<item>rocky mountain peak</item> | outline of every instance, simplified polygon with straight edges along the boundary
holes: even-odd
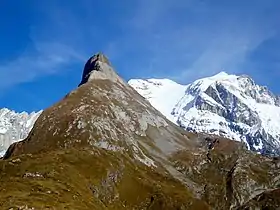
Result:
[[[100,52],[96,54],[89,58],[84,67],[84,69],[81,82],[79,85],[80,86],[90,81],[98,79],[104,80],[108,79],[115,82],[120,82],[124,83],[124,82],[117,74],[111,64],[109,60],[104,54]]]
[[[165,117],[148,102],[118,76],[105,55],[98,53],[90,58],[86,63],[84,68],[82,81],[79,87],[68,95],[62,100],[42,113],[36,122],[33,129],[25,140],[14,144],[7,151],[4,159],[17,155],[31,153],[35,154],[48,151],[53,151],[58,149],[81,148],[85,147],[96,148],[103,148],[107,150],[118,151],[131,151],[133,158],[148,165],[154,165],[153,159],[144,154],[142,147],[148,147],[153,144],[147,145],[143,140],[152,139],[156,142],[156,136],[160,130],[161,135],[166,133],[167,143],[163,137],[158,140],[163,142],[153,146],[165,152],[173,152],[187,143],[189,140],[184,138],[180,139],[176,136],[181,134],[173,124],[169,125]],[[168,138],[169,133],[174,133],[174,137],[170,136]]]

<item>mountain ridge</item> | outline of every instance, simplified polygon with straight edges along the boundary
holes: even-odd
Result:
[[[246,143],[248,149],[267,155],[280,155],[280,125],[277,121],[277,116],[280,116],[280,108],[279,110],[280,97],[275,95],[269,91],[267,87],[257,85],[252,78],[247,75],[236,76],[222,72],[211,77],[199,79],[188,85],[178,85],[179,89],[176,100],[171,99],[166,106],[163,101],[157,102],[158,98],[165,97],[168,102],[168,97],[177,91],[173,89],[170,90],[164,79],[159,79],[155,80],[151,79],[145,80],[130,80],[128,83],[133,87],[155,107],[175,123],[189,131],[202,132],[218,135]],[[162,84],[161,86],[153,85],[153,81]],[[159,97],[157,94],[163,94]],[[161,90],[153,90],[155,89],[163,89]],[[173,103],[173,106],[168,105]],[[272,109],[272,112],[267,112]]]
[[[188,126],[191,122],[182,122],[183,120],[179,113],[188,106],[194,106],[193,98],[197,94],[198,98],[195,105],[198,106],[199,100],[204,100],[205,98],[215,104],[218,107],[225,108],[218,102],[222,100],[216,96],[216,100],[209,96],[219,86],[219,81],[228,80],[230,76],[233,79],[238,77],[241,80],[246,80],[252,86],[256,85],[252,78],[247,75],[242,75],[238,76],[234,75],[230,75],[225,72],[220,72],[220,73],[211,77],[199,79],[188,85],[181,85],[169,79],[142,79],[130,80],[128,83],[145,98],[156,108],[163,113],[165,117],[176,124],[190,131],[201,132],[224,136],[236,140],[245,142],[248,148],[263,154],[274,155],[279,155],[280,153],[278,148],[277,151],[273,151],[273,147],[279,148],[279,146],[278,142],[280,138],[279,126],[275,128],[272,132],[278,132],[272,136],[264,129],[262,125],[255,120],[256,124],[251,130],[251,132],[247,131],[247,135],[240,135],[239,131],[232,132],[228,133],[222,129],[220,129],[221,133],[210,132],[210,130],[200,129],[199,126]],[[20,113],[15,112],[6,108],[4,108],[0,110],[0,130],[4,131],[0,133],[1,147],[0,155],[3,156],[3,155],[10,144],[25,138],[27,136],[36,120],[43,111],[28,113],[24,112]],[[106,60],[105,64],[112,65],[103,57],[102,53],[99,53],[91,57],[85,67],[90,69],[90,65],[94,70],[99,68],[98,60]],[[280,105],[280,96],[274,95],[264,86],[259,86],[261,90],[268,93],[267,95],[272,97],[266,97],[271,100],[267,102],[271,105],[279,107]],[[263,148],[262,142],[256,139],[256,135],[258,138],[273,139],[269,142],[264,143],[270,146],[268,151],[261,151]],[[212,122],[213,128],[217,130],[217,125],[215,128],[215,124],[224,123],[224,119],[217,119],[216,122]],[[196,110],[190,109],[189,113],[196,111],[196,112],[187,116],[193,119],[194,115],[200,115]],[[111,71],[108,75],[111,78],[116,78]],[[197,89],[203,93],[203,97],[196,93]],[[201,82],[204,83],[205,79],[209,79],[209,81],[201,87]],[[212,115],[208,113],[209,117],[214,119],[217,115]],[[257,98],[259,102],[265,101],[265,99]],[[82,76],[89,79],[88,73]],[[239,125],[232,125],[236,130]],[[91,65],[92,61],[96,61],[93,66]],[[4,116],[3,112],[11,117]],[[29,115],[33,120],[30,122]],[[117,78],[124,83],[120,77]],[[82,80],[79,86],[85,81]],[[14,121],[14,124],[13,124],[8,121]],[[163,84],[165,88],[160,88]],[[172,89],[172,93],[167,90]],[[248,89],[248,94],[250,94],[250,89]],[[258,144],[253,144],[255,140]],[[14,116],[18,114],[18,118]],[[256,131],[260,129],[260,133]],[[243,84],[243,88],[246,89],[246,88]]]

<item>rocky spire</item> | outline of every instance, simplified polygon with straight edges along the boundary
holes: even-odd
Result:
[[[98,53],[89,58],[84,67],[84,69],[81,82],[79,85],[80,86],[90,81],[97,79],[106,80],[106,79],[111,80],[114,82],[119,82],[117,81],[124,83],[124,81],[118,76],[107,57],[103,54],[102,53]]]

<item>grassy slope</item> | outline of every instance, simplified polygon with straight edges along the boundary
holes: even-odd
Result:
[[[4,161],[0,161],[0,182],[1,186],[0,193],[0,209],[8,209],[26,205],[30,208],[41,209],[75,209],[79,210],[94,209],[198,209],[208,209],[208,206],[203,202],[194,198],[180,183],[169,176],[158,173],[154,170],[149,169],[138,163],[131,163],[123,156],[100,150],[78,150],[72,149],[68,150],[35,155],[23,155]],[[33,174],[37,174],[36,178]]]

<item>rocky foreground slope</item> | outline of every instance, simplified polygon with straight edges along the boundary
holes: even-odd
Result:
[[[116,74],[107,58],[102,54],[97,54],[89,59],[85,67],[80,87],[70,93],[58,103],[47,109],[40,115],[28,137],[23,141],[11,145],[0,163],[0,209],[99,209],[147,209],[151,210],[196,209],[253,209],[258,208],[275,209],[280,207],[280,160],[276,158],[272,159],[258,155],[247,150],[245,145],[239,142],[208,135],[189,133],[169,121],[146,100]]]
[[[273,94],[265,87],[257,85],[248,75],[235,76],[223,72],[211,77],[200,79],[188,85],[180,85],[170,80],[164,79],[134,80],[130,80],[129,84],[133,87],[144,97],[150,101],[152,105],[164,114],[167,118],[188,131],[201,132],[217,135],[236,140],[245,143],[248,149],[265,155],[276,156],[280,156],[280,97]]]

